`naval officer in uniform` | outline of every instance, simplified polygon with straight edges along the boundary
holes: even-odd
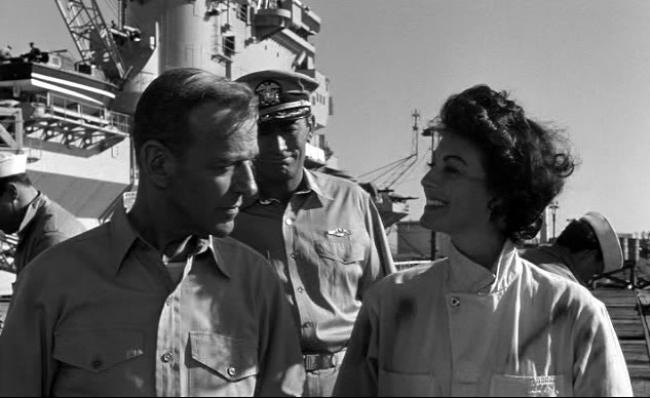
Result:
[[[284,283],[285,292],[293,307],[295,321],[299,329],[307,379],[304,392],[306,396],[330,396],[356,317],[367,289],[377,280],[392,272],[394,267],[381,220],[369,195],[354,182],[304,169],[306,145],[312,135],[315,125],[310,96],[319,84],[313,79],[300,73],[266,70],[243,76],[236,80],[248,84],[259,97],[259,129],[258,140],[260,152],[255,164],[256,181],[259,187],[259,194],[244,206],[236,221],[232,237],[248,244],[267,257]]]
[[[25,154],[17,154],[6,152],[0,152],[0,229],[7,234],[17,233],[18,237],[18,243],[14,259],[14,268],[19,276],[28,263],[45,250],[67,239],[84,232],[85,228],[72,214],[34,187],[26,173],[27,158]]]

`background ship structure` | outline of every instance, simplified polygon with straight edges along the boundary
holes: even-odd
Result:
[[[135,104],[145,87],[162,72],[179,67],[198,67],[232,79],[251,72],[264,69],[292,70],[309,75],[319,81],[319,88],[311,95],[317,130],[307,148],[308,167],[337,169],[323,132],[332,109],[328,78],[317,70],[315,65],[316,51],[308,39],[320,31],[321,18],[300,0],[104,0],[53,0],[60,13],[55,22],[66,26],[79,54],[76,60],[63,52],[34,49],[28,53],[13,57],[5,54],[0,62],[0,150],[26,153],[29,159],[28,174],[39,189],[73,213],[90,228],[109,219],[116,205],[133,201],[138,178],[133,156],[129,132]],[[12,248],[16,241],[15,237],[3,236],[0,267],[11,268]]]

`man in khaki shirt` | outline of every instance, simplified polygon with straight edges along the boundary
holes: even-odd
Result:
[[[228,237],[243,197],[257,191],[251,170],[251,160],[257,153],[255,99],[248,88],[197,69],[186,68],[166,72],[151,83],[140,99],[134,117],[134,142],[140,175],[137,198],[128,215],[120,208],[110,222],[55,247],[29,265],[21,279],[0,340],[0,396],[13,395],[205,396],[300,395],[304,378],[298,340],[281,285],[262,256]]]
[[[251,246],[268,258],[284,284],[284,290],[292,305],[294,318],[300,332],[303,355],[307,372],[304,396],[327,396],[331,394],[352,328],[366,291],[375,281],[392,272],[394,267],[379,214],[368,194],[355,183],[320,173],[304,169],[306,145],[314,126],[310,98],[318,83],[309,77],[298,73],[279,71],[260,71],[242,77],[237,80],[246,83],[258,94],[260,111],[259,136],[260,155],[256,162],[256,178],[260,188],[260,195],[245,205],[236,221],[233,237]]]

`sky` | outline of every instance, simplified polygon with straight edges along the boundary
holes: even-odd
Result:
[[[343,168],[357,175],[408,155],[411,149],[412,110],[417,108],[425,120],[433,118],[448,97],[476,84],[485,83],[498,90],[506,90],[534,118],[566,132],[581,163],[558,198],[557,231],[565,227],[567,218],[576,218],[588,211],[598,211],[607,216],[618,232],[650,231],[650,55],[650,1],[552,0],[513,1],[421,0],[398,1],[378,0],[315,0],[308,3],[323,19],[322,31],[314,40],[317,51],[316,67],[332,79],[330,87],[334,100],[334,113],[328,124],[328,139]],[[422,162],[395,188],[398,193],[423,197],[419,181],[426,171],[426,162]],[[411,218],[417,219],[422,213],[423,203],[421,199],[412,203]],[[420,150],[430,148],[430,141],[422,139]]]
[[[417,108],[425,121],[434,117],[449,96],[476,84],[485,83],[498,90],[507,90],[531,117],[565,131],[581,163],[558,199],[557,232],[564,227],[567,219],[577,217],[588,211],[599,211],[608,217],[618,232],[650,231],[650,133],[650,2],[643,0],[602,1],[597,0],[304,0],[322,19],[321,32],[312,39],[317,51],[316,67],[331,79],[330,89],[334,99],[334,114],[327,125],[326,136],[343,169],[354,177],[409,155],[412,149],[412,111]],[[0,44],[11,43],[16,53],[26,52],[28,41],[34,41],[43,49],[74,48],[53,1],[39,0],[0,0]],[[394,188],[400,194],[420,197],[411,203],[410,219],[419,219],[424,205],[420,180],[426,171],[431,140],[420,137],[420,162]]]

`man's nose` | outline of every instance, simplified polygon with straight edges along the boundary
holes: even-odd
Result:
[[[235,170],[235,174],[233,177],[233,186],[236,192],[241,194],[244,196],[252,196],[256,194],[258,190],[258,188],[254,178],[251,161],[247,161],[240,164]]]
[[[272,139],[272,143],[274,148],[275,149],[279,152],[286,151],[288,148],[286,140],[281,134],[275,134]]]

